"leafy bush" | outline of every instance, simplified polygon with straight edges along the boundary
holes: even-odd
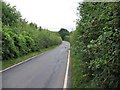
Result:
[[[51,31],[40,28],[40,30],[38,29],[36,24],[34,23],[30,23],[30,24],[23,19],[20,18],[21,15],[20,14],[18,11],[16,11],[15,7],[10,7],[12,6],[8,5],[4,2],[2,2],[2,11],[3,9],[2,18],[3,25],[2,34],[2,52],[3,60],[8,60],[12,58],[16,58],[26,54],[31,53],[29,52],[39,51],[44,48],[47,48],[54,45],[57,45],[61,44],[62,40],[59,34]],[[1,0],[0,2],[1,4]]]
[[[79,5],[78,9],[80,13],[81,17],[81,18],[79,21],[76,29],[71,36],[71,45],[72,51],[75,56],[80,57],[76,60],[78,60],[83,63],[79,68],[81,68],[83,73],[81,77],[83,76],[84,77],[77,82],[83,82],[77,87],[83,86],[81,85],[86,84],[84,87],[94,87],[111,88],[115,88],[120,87],[120,69],[119,71],[120,65],[120,21],[120,3],[115,3],[95,2],[83,2],[83,3]],[[89,86],[87,83],[89,82]],[[76,77],[79,78],[79,76]]]
[[[66,35],[64,40],[66,41],[70,41],[70,36],[68,35]]]
[[[7,59],[12,58],[18,57],[19,52],[16,47],[14,43],[14,41],[10,35],[6,32],[2,32],[2,47],[3,45],[2,49],[3,55],[2,53],[3,58]]]

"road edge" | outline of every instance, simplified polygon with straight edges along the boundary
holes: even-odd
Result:
[[[15,64],[2,70],[0,70],[0,73],[4,72],[10,69],[22,64],[31,60],[32,59],[37,57],[49,51],[51,50],[49,50],[47,51],[46,51],[37,55],[36,55],[25,60]],[[61,45],[62,44],[58,45],[57,47],[53,48],[54,49]]]
[[[68,78],[68,74],[70,61],[70,51],[69,49],[68,54],[67,65],[66,70],[64,82],[63,89],[67,88]]]
[[[37,57],[49,51],[52,51],[50,50],[46,51],[37,55],[34,56],[29,58],[24,61],[20,62],[9,67],[2,70],[0,70],[0,73],[4,72],[10,69],[22,64],[31,60],[32,59]],[[61,45],[61,44],[56,47],[52,49],[52,50],[58,47]]]
[[[44,54],[46,52],[44,52],[38,55],[32,56],[34,57],[29,58],[24,61],[20,62],[9,67],[2,70],[0,70],[0,73],[8,70],[17,66],[29,61],[34,58],[38,57],[40,55]]]

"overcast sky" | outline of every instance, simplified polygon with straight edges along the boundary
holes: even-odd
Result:
[[[61,27],[62,28],[65,28],[69,30],[70,32],[73,29],[74,30],[76,26],[76,23],[74,21],[78,18],[76,14],[78,3],[79,2],[83,1],[81,0],[3,0],[6,1],[8,4],[9,2],[11,6],[16,6],[16,9],[21,12],[22,18],[26,18],[27,21],[36,23],[38,26],[42,26],[44,28],[54,31],[59,31]]]

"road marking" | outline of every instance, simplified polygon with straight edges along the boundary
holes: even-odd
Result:
[[[68,53],[68,58],[67,63],[66,72],[65,76],[63,89],[67,88],[68,75],[69,66],[70,58],[70,49]]]
[[[26,60],[13,65],[5,69],[1,70],[0,69],[0,73],[6,71],[19,65],[29,61],[34,58],[38,57],[40,55],[44,54],[46,52],[40,54],[27,59]]]

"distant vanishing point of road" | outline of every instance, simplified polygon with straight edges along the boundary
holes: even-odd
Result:
[[[29,61],[17,66],[6,71],[2,73],[2,82],[3,88],[63,88],[64,81],[66,68],[67,62],[67,60],[68,50],[70,46],[68,42],[63,41],[61,45],[52,50],[48,51],[43,54],[42,54],[37,57],[36,57]]]

